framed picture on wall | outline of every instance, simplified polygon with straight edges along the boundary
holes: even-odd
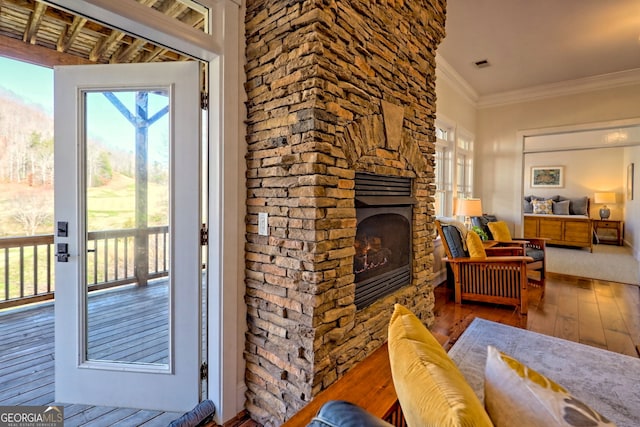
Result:
[[[634,184],[634,163],[630,163],[627,168],[627,200],[633,200]]]
[[[564,186],[564,166],[535,166],[531,168],[531,188],[560,188]]]

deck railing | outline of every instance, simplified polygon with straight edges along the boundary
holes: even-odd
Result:
[[[132,283],[146,284],[147,280],[168,275],[169,253],[168,226],[157,226],[144,229],[127,229],[88,232],[87,252],[87,274],[86,281],[89,291]],[[55,261],[54,236],[52,234],[24,237],[13,237],[0,239],[0,309],[54,298],[55,286]]]

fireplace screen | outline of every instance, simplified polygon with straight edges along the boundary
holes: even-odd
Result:
[[[409,263],[408,243],[409,235],[409,223],[404,216],[396,214],[380,214],[367,218],[358,225],[355,243],[354,273],[356,274],[356,282],[360,282],[403,266]]]
[[[402,207],[381,207],[358,209],[358,215],[366,217],[358,222],[355,243],[354,269],[356,286],[355,300],[357,308],[362,308],[370,304],[401,287],[410,283],[411,235],[410,228],[411,206]]]

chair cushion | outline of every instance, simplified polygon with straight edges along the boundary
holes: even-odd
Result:
[[[388,332],[388,346],[390,363],[394,386],[408,426],[493,426],[482,404],[457,367],[435,338],[419,319],[409,309],[396,303],[390,322]]]
[[[487,224],[493,236],[494,240],[505,242],[512,241],[512,237],[506,222],[502,221],[498,221],[494,222],[491,222]]]
[[[469,231],[467,234],[467,241],[466,239],[467,247],[469,252],[469,256],[473,258],[486,258],[486,252],[482,241],[479,235],[474,231]]]
[[[441,224],[442,230],[448,246],[451,252],[453,258],[468,257],[468,254],[465,249],[460,233],[456,227],[452,225],[445,224]]]
[[[531,257],[535,261],[540,261],[544,260],[544,250],[540,249],[528,247],[526,248],[525,249],[525,255]]]
[[[614,424],[585,404],[577,399],[561,386],[513,358],[499,351],[494,346],[489,346],[485,368],[485,405],[493,423],[497,427],[518,426],[524,427],[547,426],[613,426]]]

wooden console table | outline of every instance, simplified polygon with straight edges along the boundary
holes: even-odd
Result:
[[[624,229],[624,225],[623,221],[617,220],[600,220],[594,219],[592,221],[595,238],[598,243],[618,245],[619,246],[623,246]]]

